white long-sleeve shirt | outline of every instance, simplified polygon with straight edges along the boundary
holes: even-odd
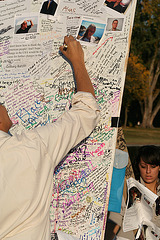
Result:
[[[0,130],[0,239],[15,240],[50,240],[50,222],[49,215],[52,187],[52,183],[53,171],[55,167],[68,152],[73,147],[90,134],[98,122],[99,120],[99,109],[94,98],[90,93],[79,92],[72,98],[72,108],[66,112],[54,123],[28,131],[24,131],[20,135],[16,134],[12,136]]]

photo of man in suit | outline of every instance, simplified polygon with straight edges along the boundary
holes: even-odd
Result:
[[[54,0],[49,0],[44,2],[40,11],[40,13],[45,14],[53,15],[54,16],[56,10],[58,5]]]

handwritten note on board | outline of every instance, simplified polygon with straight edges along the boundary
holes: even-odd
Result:
[[[116,144],[118,122],[113,125],[112,122],[113,118],[118,120],[120,113],[130,41],[135,9],[136,5],[136,0],[131,0],[125,7],[125,11],[118,11],[108,5],[107,1],[84,1],[80,0],[64,1],[65,0],[57,1],[58,5],[55,15],[43,14],[39,13],[43,3],[43,1],[38,0],[29,2],[25,0],[18,1],[13,0],[11,5],[9,1],[0,1],[0,7],[3,13],[0,17],[0,101],[4,103],[8,110],[10,116],[14,125],[11,132],[18,132],[24,129],[28,130],[55,121],[62,113],[70,108],[71,100],[75,92],[74,78],[70,64],[64,60],[59,50],[59,46],[63,44],[63,39],[66,34],[72,34],[81,44],[84,51],[86,66],[95,90],[96,99],[101,109],[101,120],[89,137],[85,139],[77,146],[69,152],[56,168],[53,175],[53,190],[50,208],[51,231],[52,239],[54,239],[54,233],[58,230],[62,231],[83,240],[103,239],[104,235],[111,181]],[[17,30],[21,23],[19,20],[33,20],[34,27],[24,34],[17,34]],[[96,25],[96,30],[93,36],[94,43],[82,39],[90,24]],[[116,29],[112,24],[116,22]]]

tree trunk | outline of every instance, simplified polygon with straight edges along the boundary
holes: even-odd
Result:
[[[150,123],[149,123],[152,129],[153,126],[153,122],[155,117],[160,109],[160,99],[153,111],[150,119]]]
[[[126,106],[125,109],[125,113],[124,126],[125,128],[127,126],[128,114],[128,106]]]
[[[159,95],[160,94],[160,90],[158,88],[155,92],[157,82],[159,77],[160,71],[160,62],[159,60],[155,67],[155,64],[156,60],[158,51],[158,47],[156,51],[151,63],[150,69],[149,80],[149,90],[148,95],[147,95],[145,100],[144,101],[144,109],[143,118],[141,126],[144,128],[153,128],[153,121],[160,108],[160,101],[158,101],[153,110],[153,104],[155,100]]]
[[[150,88],[147,104],[148,104],[148,115],[146,121],[146,127],[149,128],[153,128],[153,125],[151,123],[152,110],[153,106],[153,103],[152,92]]]
[[[148,110],[147,101],[147,97],[144,101],[144,108],[143,113],[141,126],[142,128],[146,128],[148,115]]]

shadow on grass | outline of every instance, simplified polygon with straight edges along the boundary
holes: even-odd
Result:
[[[135,128],[123,128],[124,135],[127,146],[134,146],[151,145],[160,145],[160,128],[149,129]]]

